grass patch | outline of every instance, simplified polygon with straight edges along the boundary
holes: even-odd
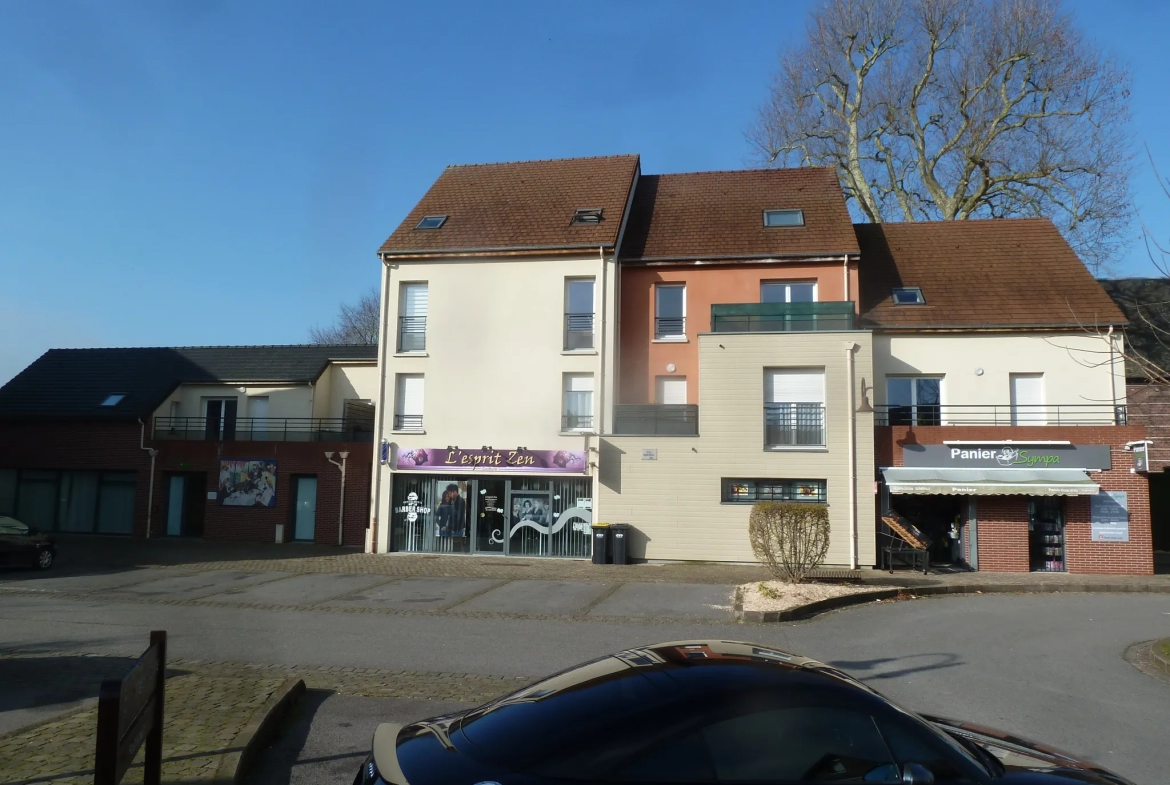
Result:
[[[1159,652],[1162,656],[1170,658],[1170,638],[1166,639],[1163,639],[1159,641],[1155,641],[1153,645],[1155,650]]]
[[[758,588],[762,596],[774,600],[779,600],[783,595],[773,589],[765,582],[759,582]]]

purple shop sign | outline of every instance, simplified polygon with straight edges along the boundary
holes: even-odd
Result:
[[[498,450],[429,448],[403,448],[398,449],[396,466],[397,470],[430,470],[443,469],[451,471],[470,470],[480,472],[494,471],[498,472],[585,473],[587,454],[583,451],[502,449]]]

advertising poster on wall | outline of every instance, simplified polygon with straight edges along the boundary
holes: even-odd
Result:
[[[1129,520],[1127,492],[1103,492],[1090,497],[1091,513],[1091,542],[1129,542]]]
[[[439,482],[439,502],[436,512],[437,533],[439,537],[459,538],[468,536],[468,482],[464,481],[457,482]]]
[[[257,460],[221,459],[218,486],[218,501],[221,506],[275,507],[276,501],[277,462],[273,460]]]

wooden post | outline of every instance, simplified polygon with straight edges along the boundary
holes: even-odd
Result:
[[[145,744],[144,785],[161,785],[161,773],[166,657],[166,631],[151,631],[150,646],[122,679],[108,680],[102,683],[99,695],[98,720],[95,755],[94,785],[119,785],[139,749]]]

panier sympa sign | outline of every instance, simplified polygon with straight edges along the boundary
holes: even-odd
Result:
[[[1111,468],[1110,445],[1063,445],[1022,444],[1016,445],[992,444],[903,445],[903,466],[918,468],[976,468],[1039,469],[1048,468],[1106,470]]]
[[[509,472],[584,473],[586,466],[586,453],[582,451],[551,450],[493,449],[404,448],[399,449],[395,467],[401,471],[419,470],[424,471],[437,470],[486,472],[490,471]]]

